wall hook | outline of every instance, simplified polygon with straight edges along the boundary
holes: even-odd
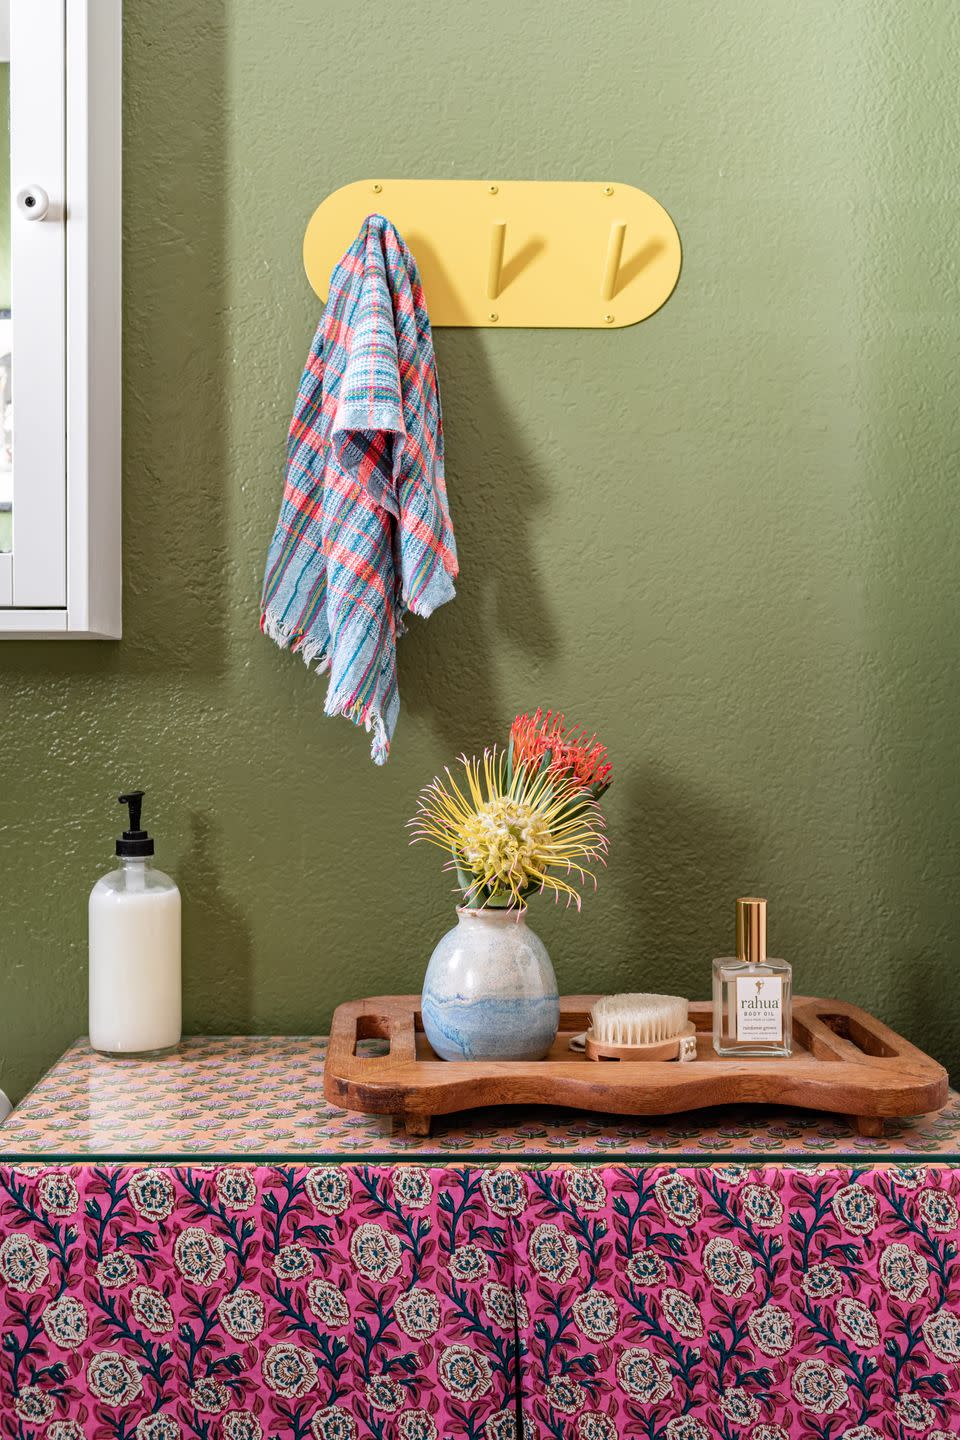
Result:
[[[387,177],[354,181],[329,194],[313,213],[304,236],[303,257],[309,281],[319,298],[326,298],[331,272],[372,210],[372,202],[399,230],[417,261],[432,326],[605,328],[612,331],[641,321],[661,307],[676,286],[681,266],[681,246],[676,227],[663,206],[642,190],[619,181],[419,180]]]
[[[505,244],[506,222],[497,222],[492,226],[488,264],[487,297],[492,300],[497,298],[500,290],[502,265]]]
[[[608,301],[614,297],[626,230],[626,222],[616,221],[611,224],[602,280],[601,299]]]

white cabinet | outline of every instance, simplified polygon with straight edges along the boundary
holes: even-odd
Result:
[[[0,77],[8,86],[9,133],[9,221],[0,195],[0,636],[116,638],[121,634],[120,478],[120,144],[121,0],[12,0],[0,6],[0,33],[9,13],[8,61],[0,65]],[[0,148],[8,144],[0,122]]]

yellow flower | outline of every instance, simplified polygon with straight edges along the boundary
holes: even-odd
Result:
[[[524,909],[527,894],[548,890],[580,905],[580,894],[570,880],[581,883],[596,879],[587,864],[603,861],[606,845],[603,816],[598,805],[573,776],[559,777],[529,764],[510,768],[507,755],[496,748],[485,751],[482,759],[461,757],[466,782],[462,790],[448,768],[421,791],[416,818],[410,822],[416,840],[425,840],[445,850],[452,857],[446,868],[455,870],[467,903]]]

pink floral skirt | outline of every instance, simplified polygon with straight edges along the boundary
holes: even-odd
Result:
[[[0,1421],[3,1435],[19,1440],[430,1440],[712,1440],[944,1440],[960,1434],[960,1172],[946,1167],[748,1166],[605,1166],[231,1165],[136,1166],[91,1163],[0,1166]]]

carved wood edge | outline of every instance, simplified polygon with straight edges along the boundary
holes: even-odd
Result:
[[[789,1059],[751,1060],[704,1058],[683,1066],[674,1061],[601,1064],[578,1058],[532,1062],[450,1062],[416,1056],[419,996],[377,996],[342,1004],[334,1014],[323,1082],[328,1101],[353,1110],[404,1116],[412,1133],[429,1133],[429,1117],[481,1105],[547,1103],[612,1113],[659,1115],[727,1103],[779,1103],[855,1116],[862,1134],[875,1134],[882,1118],[926,1113],[945,1104],[949,1078],[941,1065],[859,1006],[834,1000],[798,997],[793,1006],[795,1036],[807,1051]],[[561,999],[561,1030],[584,1029],[594,996],[577,995]],[[692,1002],[689,1012],[700,1034],[711,1030],[711,1002]],[[357,1056],[357,1043],[374,1038],[389,1040],[390,1050],[385,1056]]]

